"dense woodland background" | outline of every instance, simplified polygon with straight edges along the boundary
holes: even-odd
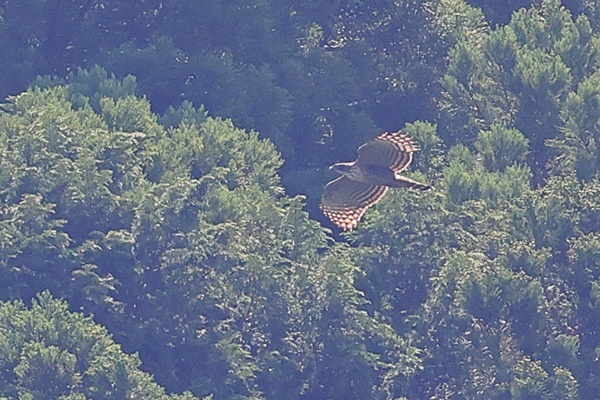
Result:
[[[0,0],[0,163],[0,397],[10,399],[435,399],[593,399],[600,390],[600,1],[394,0],[295,1],[291,0],[93,0]],[[409,132],[423,146],[409,174],[436,187],[432,192],[393,191],[368,212],[356,231],[345,235],[332,228],[316,208],[330,163],[354,159],[357,146],[385,130]]]

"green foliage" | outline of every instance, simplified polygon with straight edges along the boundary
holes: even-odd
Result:
[[[82,314],[69,312],[66,302],[52,298],[49,292],[45,291],[39,295],[29,309],[20,301],[0,303],[0,346],[3,350],[0,360],[2,367],[2,395],[6,398],[45,398],[68,399],[83,398],[98,399],[145,398],[166,399],[170,398],[193,399],[190,395],[168,397],[162,388],[152,381],[151,376],[139,369],[140,362],[137,356],[125,354],[109,335],[107,331]]]
[[[557,153],[557,159],[554,165],[558,171],[563,173],[575,170],[579,179],[584,180],[590,180],[600,169],[600,156],[599,151],[600,135],[598,129],[599,116],[597,109],[600,98],[598,92],[598,73],[594,73],[582,80],[579,84],[576,92],[570,93],[565,102],[561,114],[562,125],[561,130],[562,135],[550,143]]]
[[[304,180],[343,154],[353,154],[356,147],[382,129],[394,129],[408,121],[435,118],[440,89],[438,82],[443,71],[446,50],[462,37],[477,42],[488,26],[480,10],[467,4],[464,0],[384,1],[376,3],[344,1],[335,3],[321,2],[306,4],[290,1],[234,1],[225,5],[218,1],[208,1],[201,4],[178,0],[140,2],[133,6],[124,1],[113,1],[108,8],[104,3],[78,1],[57,5],[54,0],[26,1],[20,5],[0,4],[1,60],[0,75],[0,97],[21,92],[39,74],[36,84],[43,87],[67,81],[75,92],[89,98],[91,106],[99,113],[99,97],[121,98],[136,91],[148,96],[156,112],[161,113],[186,101],[205,106],[211,115],[231,119],[236,126],[255,130],[276,144],[288,164],[282,175],[292,174],[287,184],[292,193],[311,193]],[[294,171],[307,170],[304,179],[292,179]],[[115,85],[112,72],[125,80]],[[317,197],[310,197],[309,205],[316,204]]]
[[[115,101],[129,95],[134,96],[137,86],[135,77],[129,75],[122,79],[117,79],[114,74],[110,74],[104,69],[96,65],[89,69],[85,69],[79,68],[76,73],[69,74],[66,79],[69,83],[68,87],[74,103],[78,104],[80,100],[82,104],[89,103],[97,113],[101,108],[100,99],[105,98],[109,98]]]
[[[444,107],[449,130],[465,130],[472,136],[476,130],[488,130],[494,124],[500,122],[508,127],[514,127],[524,134],[532,146],[532,156],[528,160],[535,176],[540,175],[549,155],[544,145],[547,140],[555,141],[555,147],[562,148],[561,152],[577,153],[572,141],[561,138],[559,132],[563,131],[571,137],[578,137],[573,121],[583,121],[574,114],[568,131],[562,126],[568,119],[577,92],[583,93],[582,84],[593,75],[594,69],[593,65],[598,53],[598,37],[591,30],[588,20],[583,15],[576,19],[556,0],[545,0],[539,8],[524,9],[514,14],[509,24],[498,28],[487,35],[479,47],[460,42],[450,51],[449,70],[443,81],[449,100]],[[593,171],[580,173],[582,177],[590,177]],[[574,156],[568,156],[572,166]]]
[[[172,128],[181,125],[194,125],[198,126],[205,121],[208,115],[203,106],[196,109],[190,101],[185,101],[178,107],[170,106],[163,116],[160,119],[160,123],[167,128]]]
[[[508,166],[515,164],[524,164],[528,150],[528,141],[521,133],[516,130],[507,129],[498,125],[492,125],[489,131],[481,131],[474,146],[483,158],[483,164],[485,168],[491,171],[505,171]]]
[[[7,298],[28,298],[45,287],[68,300],[72,307],[94,315],[128,351],[138,351],[145,366],[170,390],[226,398],[293,398],[314,397],[347,398],[359,387],[364,397],[404,392],[407,378],[416,371],[420,362],[417,350],[384,321],[363,311],[367,301],[354,284],[361,271],[346,256],[351,249],[331,246],[323,230],[302,211],[303,199],[284,196],[277,172],[283,161],[271,142],[235,127],[232,122],[212,118],[188,104],[169,110],[162,119],[168,126],[160,125],[148,102],[129,93],[109,90],[97,96],[77,91],[95,87],[124,87],[97,69],[72,82],[87,81],[86,85],[38,87],[10,99],[0,123],[3,128],[1,140],[4,159],[1,236],[5,238],[2,262]],[[91,364],[87,377],[78,378],[72,357],[60,348],[28,348],[29,354],[55,374],[49,377],[27,367],[17,369],[24,380],[37,375],[51,397],[85,381],[99,390],[94,396],[125,397],[126,387],[117,386],[107,393],[103,381],[125,382],[125,371],[105,363]],[[351,375],[354,383],[345,391],[339,390]],[[332,373],[341,361],[347,368]]]
[[[449,165],[443,171],[446,194],[446,199],[449,207],[456,206],[470,200],[484,200],[489,207],[496,207],[518,197],[529,190],[531,174],[529,168],[523,164],[527,153],[527,140],[517,131],[493,125],[490,131],[481,131],[475,143],[478,154],[472,154],[467,147],[459,144],[450,149],[448,153]]]
[[[357,282],[370,300],[373,313],[381,313],[397,332],[410,332],[424,355],[423,370],[416,375],[408,391],[418,398],[428,397],[451,398],[459,393],[463,398],[554,398],[556,392],[567,398],[584,398],[598,386],[589,369],[593,361],[597,345],[595,341],[583,351],[582,332],[597,330],[596,237],[597,208],[591,199],[596,189],[596,180],[581,187],[573,175],[552,177],[543,187],[532,189],[530,169],[525,164],[529,150],[528,141],[518,131],[495,124],[489,130],[479,132],[472,151],[462,143],[451,147],[439,173],[417,160],[417,168],[443,181],[435,187],[443,191],[424,194],[394,191],[380,202],[351,237],[359,249],[366,275]],[[430,143],[434,131],[424,129],[423,143]]]
[[[36,77],[30,89],[7,99],[0,114],[0,268],[3,300],[23,300],[0,305],[0,383],[5,398],[168,398],[142,367],[176,398],[210,397],[215,399],[596,398],[600,385],[596,367],[600,351],[600,241],[598,101],[598,12],[592,1],[476,1],[481,10],[461,0],[355,2],[205,1],[80,2],[35,1],[0,3],[0,92],[17,94]],[[331,234],[310,219],[326,180],[325,165],[354,157],[356,148],[380,131],[402,128],[422,145],[406,175],[435,185],[429,193],[391,190],[350,234]],[[52,299],[45,288],[94,320],[67,311],[67,303]]]

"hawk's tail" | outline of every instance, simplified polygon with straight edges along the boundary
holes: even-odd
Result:
[[[424,191],[432,189],[432,185],[426,185],[406,177],[402,176],[396,176],[396,181],[395,179],[396,185],[393,186],[396,187],[404,187],[416,190]]]

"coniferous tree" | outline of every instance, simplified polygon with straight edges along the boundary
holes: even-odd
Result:
[[[171,399],[196,399],[189,393],[179,396],[166,395],[163,388],[156,384],[149,374],[139,369],[141,362],[137,356],[123,353],[119,345],[113,341],[107,330],[81,314],[69,312],[67,303],[53,298],[47,290],[38,295],[29,309],[20,301],[0,303],[0,346],[3,350],[0,359],[3,373],[0,377],[2,396],[6,398],[107,399],[138,398]]]
[[[134,96],[135,82],[131,77],[122,82],[98,68],[71,76],[67,85],[41,79],[41,85],[10,99],[0,120],[4,158],[2,212],[7,217],[0,226],[7,252],[2,260],[7,298],[29,298],[46,287],[67,300],[72,307],[92,314],[111,331],[127,352],[138,351],[144,364],[168,390],[223,397],[347,398],[357,389],[366,397],[382,395],[387,392],[404,393],[407,379],[421,363],[416,350],[385,321],[364,311],[365,297],[353,284],[360,273],[346,246],[332,246],[317,223],[308,219],[301,198],[285,197],[276,172],[283,162],[272,143],[235,127],[232,122],[211,118],[188,103],[159,117],[151,113],[148,100]],[[340,391],[340,387],[351,375],[353,384]],[[334,372],[341,362],[349,368]]]

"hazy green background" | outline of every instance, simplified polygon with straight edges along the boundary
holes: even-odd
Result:
[[[359,1],[232,0],[228,1],[154,0],[120,1],[0,0],[0,132],[0,397],[12,399],[323,399],[593,399],[600,390],[600,3],[594,0],[496,1],[431,0]],[[316,208],[330,163],[354,159],[357,147],[386,129],[409,132],[422,146],[408,175],[436,186],[431,192],[392,191],[367,214],[355,232],[342,236]]]

